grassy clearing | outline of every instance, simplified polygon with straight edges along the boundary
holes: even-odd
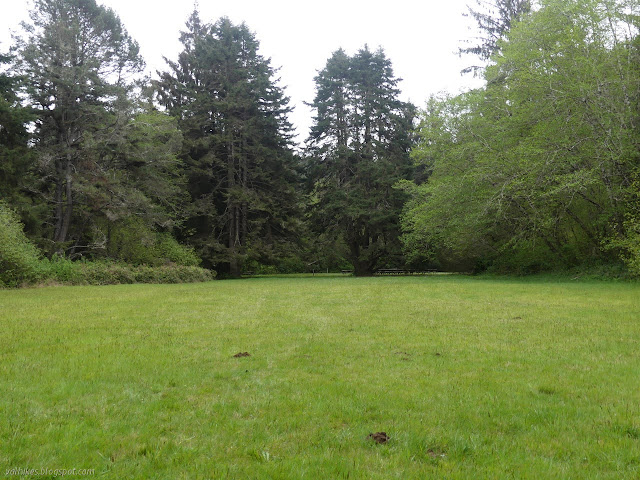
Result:
[[[532,478],[639,478],[640,466],[640,285],[632,283],[551,281],[454,277],[355,278],[323,276],[310,278],[258,278],[185,285],[137,285],[98,287],[62,287],[0,292],[0,476],[9,468],[93,468],[106,478]],[[386,431],[392,440],[382,446],[372,442],[368,433]],[[250,357],[234,358],[233,354],[246,351]]]

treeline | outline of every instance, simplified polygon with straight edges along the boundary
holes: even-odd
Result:
[[[419,126],[419,143],[413,151],[413,159],[430,173],[428,181],[422,184],[405,183],[405,190],[413,195],[404,212],[405,250],[410,257],[432,261],[446,269],[492,269],[524,273],[581,266],[614,265],[624,261],[633,274],[640,274],[640,37],[640,9],[638,3],[621,0],[589,1],[546,0],[532,6],[526,2],[503,2],[513,8],[500,10],[511,17],[490,23],[481,14],[475,16],[489,34],[482,50],[491,62],[483,71],[487,87],[454,97],[431,98]]]
[[[192,12],[180,37],[183,52],[152,80],[142,76],[144,64],[135,41],[130,37],[113,11],[88,0],[37,0],[24,31],[4,60],[7,66],[2,77],[3,120],[1,192],[3,200],[19,213],[27,235],[48,258],[107,260],[132,265],[197,265],[234,277],[246,271],[266,273],[355,268],[358,274],[369,274],[382,261],[394,266],[402,263],[399,216],[406,195],[393,187],[398,180],[413,178],[409,155],[415,108],[398,100],[399,90],[390,63],[382,50],[372,51],[365,47],[350,58],[343,50],[335,53],[317,79],[318,92],[313,104],[318,113],[306,153],[297,152],[288,118],[291,108],[270,61],[260,55],[258,41],[246,25],[234,25],[227,17],[212,23],[202,21],[197,11]]]
[[[469,9],[484,36],[461,52],[477,55],[483,65],[468,68],[485,77],[486,87],[454,97],[433,97],[422,112],[399,98],[398,80],[383,50],[336,51],[317,74],[313,125],[304,149],[296,150],[288,117],[291,109],[274,67],[259,52],[259,42],[245,24],[234,25],[227,17],[208,24],[194,10],[180,36],[183,51],[152,79],[143,76],[144,63],[137,46],[113,11],[90,0],[35,0],[30,22],[0,61],[4,66],[0,79],[0,228],[13,228],[0,252],[6,274],[9,257],[45,263],[52,279],[63,277],[68,269],[76,269],[75,284],[83,276],[119,275],[127,281],[152,280],[149,272],[183,268],[238,277],[242,272],[275,273],[353,269],[357,275],[369,275],[379,268],[435,268],[466,271],[492,269],[526,272],[581,266],[593,261],[608,265],[625,263],[631,272],[640,273],[639,74],[638,6],[631,2],[548,1],[542,4],[497,0],[495,10]],[[27,237],[15,234],[17,214]]]

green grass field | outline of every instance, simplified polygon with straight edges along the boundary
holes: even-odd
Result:
[[[0,477],[13,468],[95,469],[95,477],[119,479],[156,478],[408,479],[412,478],[617,479],[640,478],[640,283],[578,282],[543,279],[495,279],[448,276],[369,278],[321,276],[257,278],[184,285],[146,285],[95,287],[60,287],[0,291]],[[366,436],[381,430],[391,439],[380,445]],[[251,356],[235,358],[240,351]]]

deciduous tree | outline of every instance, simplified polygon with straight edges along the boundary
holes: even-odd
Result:
[[[434,172],[424,187],[412,187],[416,196],[405,213],[405,226],[414,246],[429,244],[443,262],[497,264],[525,270],[576,265],[595,260],[611,261],[611,251],[603,248],[610,238],[624,234],[634,169],[638,158],[639,137],[637,107],[631,99],[638,98],[639,87],[637,63],[632,61],[637,34],[637,21],[624,2],[573,2],[550,0],[513,27],[486,72],[487,88],[435,104],[423,117],[422,140],[414,155]]]

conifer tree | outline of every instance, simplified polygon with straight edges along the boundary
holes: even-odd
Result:
[[[478,43],[464,48],[459,48],[459,54],[469,54],[477,56],[484,63],[500,50],[499,42],[505,39],[513,23],[521,19],[523,15],[531,11],[531,0],[476,0],[476,7],[467,6],[468,13],[465,15],[475,20],[480,36],[475,39]],[[478,72],[484,67],[480,65],[473,65],[463,69],[462,73]]]
[[[0,73],[0,198],[13,207],[20,209],[24,222],[31,199],[25,193],[31,185],[34,180],[31,176],[33,165],[33,155],[28,147],[29,135],[26,125],[34,119],[30,108],[24,106],[19,95],[23,80],[5,71]],[[13,61],[12,56],[0,54],[0,66],[7,65]]]
[[[195,10],[180,38],[184,48],[176,62],[167,60],[169,71],[161,73],[157,86],[159,102],[177,119],[184,136],[183,154],[193,207],[190,212],[185,231],[207,265],[235,276],[252,261],[268,263],[292,249],[292,238],[299,222],[297,194],[294,187],[296,179],[294,156],[290,147],[291,127],[287,119],[289,101],[274,79],[275,71],[259,53],[259,43],[245,24],[235,25],[225,17],[213,24],[204,24]]]
[[[44,179],[41,191],[52,208],[52,215],[43,222],[52,225],[51,239],[57,252],[63,253],[70,243],[78,243],[85,232],[87,215],[82,215],[81,210],[91,203],[89,199],[96,184],[94,176],[104,169],[87,155],[87,140],[95,144],[100,136],[105,143],[128,120],[121,114],[127,105],[127,95],[131,77],[142,69],[143,63],[138,53],[138,45],[129,36],[115,13],[91,0],[36,0],[30,14],[32,22],[23,24],[26,35],[17,42],[18,57],[16,69],[27,80],[26,89],[27,96],[37,115],[34,132],[40,177]]]
[[[370,275],[383,259],[392,266],[399,266],[399,215],[404,198],[402,193],[393,188],[396,181],[410,177],[412,169],[408,154],[411,144],[411,135],[414,107],[399,100],[398,79],[394,76],[391,63],[382,50],[372,52],[366,46],[350,58],[343,50],[336,51],[316,78],[316,96],[312,106],[316,112],[308,143],[310,159],[310,174],[314,179],[312,215],[317,230],[332,232],[335,239],[340,239],[347,245],[348,257],[357,275]]]

